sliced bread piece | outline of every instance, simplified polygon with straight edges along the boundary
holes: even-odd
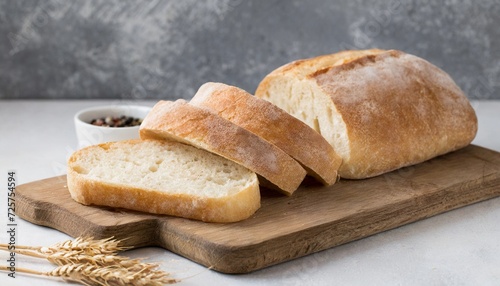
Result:
[[[190,104],[205,108],[261,137],[280,148],[297,161],[307,170],[309,175],[314,177],[326,185],[333,185],[337,180],[337,172],[341,163],[341,158],[336,153],[331,145],[316,131],[301,121],[275,105],[262,99],[258,98],[239,88],[221,83],[213,83],[209,82],[201,86],[195,96],[190,100]]]
[[[174,102],[170,101],[161,101],[157,103],[143,121],[140,128],[140,137],[144,139],[164,139],[178,141],[212,152],[244,166],[260,175],[259,179],[262,184],[280,191],[287,195],[291,195],[298,187],[306,175],[306,171],[293,159],[280,149],[256,135],[213,113],[204,109],[188,104],[185,100],[179,99]]]
[[[471,143],[477,131],[477,117],[466,96],[447,73],[423,59],[397,50],[363,50],[359,51],[346,51],[293,62],[276,69],[263,79],[255,92],[255,96],[270,101],[314,128],[324,136],[342,158],[342,164],[339,170],[340,176],[344,178],[360,179],[376,176],[406,166],[419,163],[437,156],[459,149]]]
[[[116,207],[152,213],[169,215],[210,222],[218,222],[222,223],[239,221],[250,217],[260,206],[260,193],[256,174],[244,167],[219,156],[194,147],[177,142],[161,140],[127,140],[90,146],[75,152],[69,159],[68,164],[67,185],[72,198],[81,204]]]

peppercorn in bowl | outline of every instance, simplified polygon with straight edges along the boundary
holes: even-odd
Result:
[[[107,106],[98,106],[84,109],[76,113],[74,117],[75,130],[78,141],[78,148],[80,148],[101,143],[108,142],[139,138],[139,128],[142,121],[150,111],[151,107],[135,105],[109,105]]]

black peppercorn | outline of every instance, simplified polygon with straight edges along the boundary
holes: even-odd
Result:
[[[109,116],[95,119],[91,120],[90,124],[98,126],[109,127],[128,127],[137,126],[141,124],[142,123],[142,119],[136,118],[129,116],[121,115],[123,116],[115,117]]]

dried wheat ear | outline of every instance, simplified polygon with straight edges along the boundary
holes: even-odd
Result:
[[[39,247],[17,245],[14,251],[18,254],[30,256],[44,259],[58,266],[58,267],[51,271],[45,272],[29,269],[16,267],[17,272],[46,277],[54,277],[77,283],[84,285],[93,285],[112,286],[131,285],[136,286],[149,285],[156,286],[168,284],[173,284],[179,282],[178,280],[170,277],[170,274],[159,269],[159,264],[155,263],[148,263],[144,262],[140,259],[132,259],[128,257],[117,255],[120,252],[131,248],[120,246],[121,241],[112,238],[96,240],[91,237],[79,237],[74,240],[70,240],[59,243],[49,247],[37,246]],[[10,251],[7,244],[0,244],[0,250]],[[8,266],[0,266],[0,271],[9,271]]]

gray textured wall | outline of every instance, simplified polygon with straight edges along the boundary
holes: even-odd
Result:
[[[216,0],[210,1],[122,1],[116,0],[76,1],[54,0],[45,1],[25,0],[0,0],[0,98],[86,98],[163,99],[190,98],[201,84],[207,81],[221,81],[253,92],[261,78],[275,68],[292,60],[339,51],[343,49],[388,48],[398,49],[426,58],[449,73],[472,99],[500,98],[500,4],[498,0],[456,1],[377,0],[333,1],[324,0],[302,1],[271,0],[237,1]]]

